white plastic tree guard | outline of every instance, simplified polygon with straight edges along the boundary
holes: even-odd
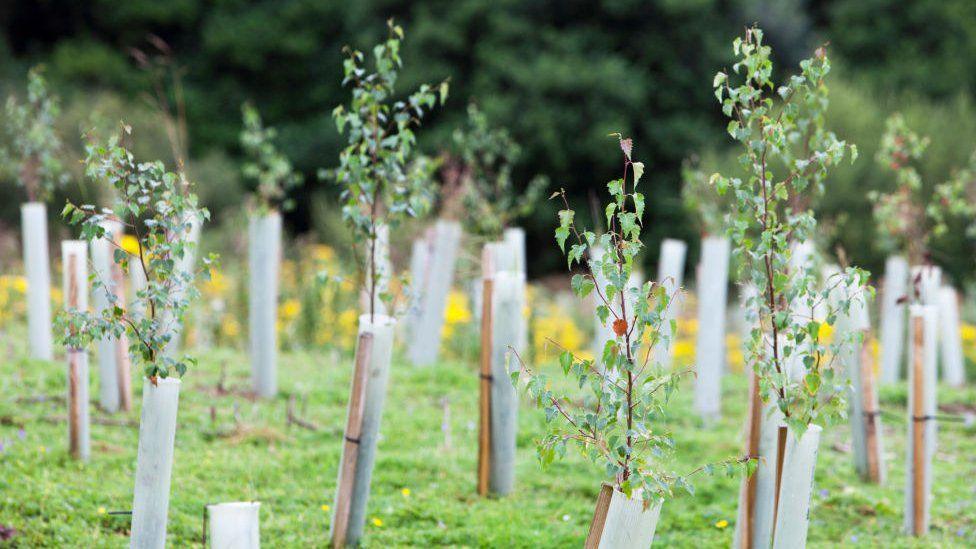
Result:
[[[262,215],[256,214],[251,216],[249,223],[249,331],[252,389],[257,396],[264,398],[273,398],[277,393],[277,347],[276,326],[278,303],[278,288],[281,253],[282,218],[279,212],[272,211]]]
[[[908,442],[906,456],[905,514],[904,527],[908,534],[919,536],[926,534],[929,528],[932,479],[932,459],[936,446],[937,425],[935,419],[936,409],[936,373],[938,330],[938,311],[933,305],[912,305],[909,312],[908,399]]]
[[[740,495],[738,516],[734,547],[756,549],[769,547],[772,537],[775,513],[777,480],[776,471],[779,460],[779,431],[786,428],[781,413],[774,404],[763,404],[761,411],[757,466],[751,478],[744,478]]]
[[[809,524],[810,501],[813,490],[814,475],[822,428],[816,425],[809,425],[803,434],[798,437],[796,432],[788,427],[783,461],[772,546],[775,549],[793,549],[805,547]]]
[[[959,309],[957,291],[950,286],[943,286],[938,293],[939,323],[941,346],[941,370],[942,378],[949,386],[960,387],[965,384],[965,376],[964,359],[959,322]]]
[[[28,329],[30,356],[42,360],[53,360],[53,343],[51,319],[50,271],[48,245],[46,208],[44,203],[32,202],[21,205],[23,254],[27,281]]]
[[[849,417],[852,435],[852,445],[855,468],[860,477],[866,481],[880,484],[884,482],[885,471],[877,386],[873,366],[873,359],[870,347],[870,319],[867,307],[863,299],[855,297],[852,301],[848,313],[840,315],[837,323],[839,333],[860,333],[860,344],[845,347],[841,359],[851,383],[852,392],[849,396]]]
[[[380,296],[388,291],[393,270],[389,252],[389,226],[378,222],[375,227],[376,236],[375,243],[375,250],[371,252],[370,248],[371,244],[369,240],[363,241],[361,250],[364,260],[364,270],[366,282],[360,292],[360,307],[363,314],[370,314],[370,285],[375,283],[375,299],[373,303],[373,312],[377,315],[387,315],[388,313],[386,305]],[[376,265],[374,274],[369,264],[371,255],[375,257]]]
[[[423,236],[415,239],[412,243],[410,265],[409,305],[404,315],[404,322],[399,323],[399,328],[408,342],[414,332],[414,328],[419,322],[421,314],[423,288],[429,275],[432,254],[431,245],[430,228]]]
[[[670,320],[680,318],[683,301],[679,291],[682,286],[685,260],[687,246],[685,242],[674,239],[664,239],[661,245],[657,280],[665,289],[667,293],[673,299],[664,315],[661,325],[661,340],[653,351],[655,359],[665,370],[670,369],[672,363],[675,334],[672,333]]]
[[[631,498],[605,482],[598,497],[594,515],[584,547],[588,549],[644,549],[651,546],[663,503],[660,499],[646,507],[640,495],[635,493]]]
[[[139,298],[139,293],[145,290],[148,286],[147,275],[141,263],[134,258],[130,258],[129,268],[129,272],[131,292],[131,297],[129,301],[130,312],[134,318],[140,317],[144,312],[144,300]]]
[[[189,227],[184,238],[191,246],[184,255],[178,267],[184,272],[191,272],[195,269],[198,249],[201,237],[202,227],[202,219],[197,211],[188,213]],[[165,351],[168,356],[174,357],[180,352],[183,333],[182,320],[175,318],[169,308],[163,318],[163,324],[170,332],[170,339],[166,347]],[[174,300],[181,300],[185,298],[186,288],[180,286],[173,297]]]
[[[333,546],[356,545],[362,536],[365,523],[367,503],[389,373],[396,320],[388,316],[366,314],[359,318],[359,338],[356,351],[356,366],[354,372],[342,457],[340,462],[334,511],[330,534]]]
[[[909,295],[908,290],[908,264],[904,257],[898,256],[891,256],[886,259],[883,285],[880,316],[881,373],[881,382],[885,384],[895,383],[899,380],[904,348],[906,299]]]
[[[721,417],[721,381],[725,360],[725,327],[730,244],[728,239],[723,237],[704,237],[702,241],[702,254],[698,272],[698,328],[695,365],[697,372],[695,383],[694,403],[697,411],[706,422],[713,422]]]
[[[456,261],[461,235],[461,225],[455,221],[438,220],[435,226],[431,267],[424,279],[424,287],[420,295],[420,307],[418,323],[412,330],[411,344],[408,353],[411,362],[417,365],[429,365],[435,363],[439,353],[441,336],[444,320],[444,311],[453,281]]]
[[[121,291],[116,280],[114,252],[121,238],[121,224],[117,221],[106,221],[102,223],[106,231],[105,237],[91,242],[92,263],[94,278],[101,283],[102,287],[93,293],[94,310],[99,313],[112,307],[111,299],[119,295]],[[105,412],[114,413],[120,409],[124,390],[120,385],[122,378],[120,370],[124,369],[128,373],[127,348],[120,355],[118,347],[120,343],[119,339],[110,336],[106,336],[98,340],[99,386],[99,405]],[[120,364],[120,359],[127,362]],[[118,304],[124,307],[124,302]]]
[[[492,297],[491,385],[491,438],[489,491],[499,495],[508,495],[514,487],[518,401],[514,386],[510,383],[509,370],[517,371],[518,365],[509,347],[519,350],[521,318],[525,300],[525,280],[520,272],[504,271],[494,274]]]
[[[166,533],[179,397],[181,381],[177,378],[167,377],[154,380],[143,379],[143,402],[140,422],[131,529],[131,548],[136,549],[163,549],[166,544]]]
[[[505,228],[503,235],[503,241],[507,243],[514,259],[515,263],[515,271],[521,273],[526,283],[528,282],[526,244],[526,237],[524,229],[517,227]],[[528,349],[528,335],[529,329],[528,322],[524,315],[520,315],[519,319],[520,325],[518,349],[522,352]]]
[[[89,383],[89,371],[88,354],[85,349],[69,347],[67,351],[67,389],[69,450],[73,458],[88,461],[90,454]],[[83,241],[62,241],[63,291],[65,302],[65,309],[69,311],[88,311],[87,243]]]
[[[938,293],[942,283],[942,272],[940,267],[931,265],[912,266],[911,273],[911,281],[914,287],[910,289],[910,295],[914,295],[914,291],[918,293],[918,299],[912,301],[917,301],[924,305],[938,306]]]
[[[260,545],[259,516],[260,502],[229,502],[225,503],[207,505],[208,521],[207,535],[209,546],[213,549],[259,549]]]

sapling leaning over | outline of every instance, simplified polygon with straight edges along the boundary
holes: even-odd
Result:
[[[516,355],[521,367],[510,369],[513,383],[524,381],[525,390],[546,414],[547,432],[538,442],[538,457],[544,466],[565,455],[568,443],[576,446],[583,455],[601,467],[612,481],[614,490],[630,501],[637,500],[656,517],[661,499],[672,495],[675,485],[692,490],[685,477],[664,468],[674,444],[670,433],[662,427],[666,405],[684,372],[664,371],[653,359],[652,347],[670,342],[660,340],[666,311],[674,298],[660,285],[650,281],[637,288],[627,284],[643,246],[641,235],[645,198],[637,188],[645,169],[642,163],[632,161],[632,141],[614,133],[622,152],[622,177],[606,184],[612,199],[605,209],[607,231],[598,237],[593,231],[577,229],[575,213],[562,189],[551,196],[561,200],[564,208],[558,212],[559,226],[554,232],[557,242],[566,255],[569,269],[577,266],[583,271],[572,276],[571,286],[580,299],[595,293],[599,318],[615,333],[602,350],[602,369],[597,368],[593,360],[580,358],[565,349],[558,358],[562,369],[585,394],[583,401],[556,393],[547,374],[531,369]],[[621,526],[613,523],[589,534],[599,540]],[[607,252],[600,254],[587,254],[598,246]],[[643,541],[648,528],[636,533]],[[734,460],[724,464],[733,469]]]
[[[392,350],[395,320],[392,316],[392,296],[379,288],[386,285],[388,262],[381,235],[404,218],[418,215],[429,207],[431,196],[425,163],[412,163],[416,140],[413,128],[419,125],[423,116],[439,102],[446,100],[448,89],[446,80],[436,88],[425,84],[404,100],[393,101],[394,87],[401,64],[400,46],[404,31],[390,19],[388,39],[373,48],[374,72],[367,72],[364,53],[347,48],[343,84],[352,87],[352,101],[348,107],[340,105],[332,112],[339,131],[348,135],[349,144],[340,154],[340,164],[334,176],[342,189],[342,213],[358,244],[366,240],[367,259],[364,271],[368,313],[361,316],[342,457],[339,469],[333,519],[331,523],[331,545],[356,544],[362,535],[367,501]],[[388,315],[379,310],[377,298],[390,305]]]
[[[4,127],[7,136],[0,148],[0,167],[6,176],[17,181],[26,191],[29,201],[21,206],[24,263],[28,285],[28,324],[31,357],[47,360],[53,359],[51,318],[50,273],[48,247],[46,202],[54,192],[66,183],[67,177],[60,158],[62,142],[54,127],[60,109],[58,99],[49,93],[42,69],[36,66],[29,71],[26,100],[23,104],[11,95],[5,106]]]
[[[713,174],[710,180],[720,194],[732,193],[732,216],[728,232],[733,241],[741,282],[755,286],[758,294],[746,302],[757,318],[746,351],[746,363],[755,375],[756,394],[773,409],[766,414],[780,414],[788,430],[780,428],[777,457],[783,465],[782,484],[777,480],[775,502],[787,502],[788,506],[772,512],[776,522],[761,520],[774,528],[773,546],[802,547],[806,540],[808,504],[819,434],[823,425],[845,414],[844,379],[835,372],[834,356],[858,334],[838,338],[828,345],[821,337],[821,323],[810,312],[824,306],[826,323],[833,324],[839,312],[848,312],[853,299],[863,300],[868,272],[851,267],[820,285],[810,264],[791,264],[793,243],[809,240],[817,227],[808,196],[821,192],[829,169],[847,157],[856,158],[856,149],[822,127],[822,107],[827,95],[824,79],[831,69],[825,48],[818,48],[814,57],[800,62],[801,72],[777,87],[772,80],[771,48],[763,43],[763,32],[755,26],[734,41],[733,50],[737,60],[731,75],[720,71],[714,78],[715,95],[729,121],[726,131],[745,148],[738,162],[746,174],[744,178]],[[770,542],[768,530],[759,535],[745,535],[744,546],[764,546]],[[840,299],[827,301],[832,289],[847,288]],[[752,520],[745,518],[744,532],[752,528]]]
[[[259,113],[253,106],[245,103],[242,107],[243,125],[240,140],[247,158],[242,168],[245,179],[255,184],[255,190],[250,201],[248,240],[249,248],[249,336],[252,377],[252,388],[258,396],[273,397],[277,392],[277,339],[278,279],[281,257],[282,209],[291,209],[293,204],[287,192],[301,182],[301,176],[295,173],[289,160],[275,148],[276,130],[263,126]]]

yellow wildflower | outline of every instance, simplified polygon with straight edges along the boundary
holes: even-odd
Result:
[[[282,319],[286,321],[289,321],[297,317],[301,310],[301,303],[296,299],[292,298],[285,301],[281,306],[279,310],[279,314]]]
[[[374,517],[371,522],[374,526],[381,527],[383,526],[383,520],[377,517]]]
[[[104,507],[98,507],[97,512],[97,514],[101,515],[105,515],[107,512],[106,508]]]
[[[960,335],[963,341],[970,342],[976,341],[976,326],[969,324],[963,323],[960,328]]]
[[[401,490],[401,494],[405,497],[409,497],[411,494],[411,490],[408,488],[404,488]]]
[[[123,250],[132,255],[139,255],[139,241],[135,236],[126,234],[122,236],[120,245]]]
[[[727,520],[723,519],[721,520],[720,520],[715,523],[715,527],[719,529],[724,529],[728,527],[729,523]]]
[[[330,506],[326,504],[322,504],[324,505],[321,505],[321,509],[323,512],[327,512],[330,511]]]
[[[335,252],[333,248],[327,245],[321,244],[317,244],[312,246],[312,256],[314,260],[327,262],[335,259]]]

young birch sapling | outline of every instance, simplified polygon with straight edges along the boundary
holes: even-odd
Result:
[[[671,434],[662,427],[666,404],[684,372],[664,371],[653,359],[652,347],[663,342],[662,328],[666,311],[673,299],[661,285],[650,281],[637,288],[628,284],[638,255],[643,248],[641,219],[645,208],[645,197],[636,189],[644,172],[643,163],[632,161],[632,140],[615,134],[623,153],[622,177],[606,184],[612,199],[605,209],[608,230],[600,236],[591,231],[578,229],[564,190],[554,193],[551,198],[561,198],[564,208],[558,213],[559,227],[554,231],[557,242],[566,255],[569,269],[578,266],[583,272],[572,275],[571,286],[581,300],[594,292],[598,303],[597,314],[607,328],[612,328],[615,337],[607,341],[602,353],[603,369],[596,368],[594,360],[579,358],[566,349],[560,354],[559,362],[564,374],[585,392],[581,405],[576,399],[554,392],[547,374],[530,370],[516,353],[521,368],[510,373],[514,384],[524,377],[526,391],[547,416],[547,432],[538,442],[538,458],[544,466],[565,455],[568,443],[573,443],[586,458],[601,466],[617,488],[629,497],[637,495],[648,505],[660,498],[673,495],[673,487],[679,486],[691,491],[691,486],[685,478],[666,469],[665,464],[674,446]],[[597,246],[609,253],[587,254]],[[734,467],[732,460],[723,465]]]
[[[367,257],[364,277],[369,300],[369,311],[371,318],[376,312],[376,298],[391,302],[392,296],[384,292],[378,296],[377,240],[380,223],[392,228],[403,218],[420,216],[430,207],[432,196],[426,164],[410,162],[416,147],[414,128],[420,125],[424,116],[439,103],[446,101],[449,87],[446,79],[436,87],[426,84],[403,100],[394,100],[395,85],[401,65],[400,48],[404,32],[392,19],[387,22],[388,38],[373,48],[373,72],[367,72],[364,53],[346,47],[343,85],[352,87],[351,104],[337,106],[332,113],[339,131],[348,136],[348,146],[340,152],[340,164],[336,172],[337,183],[342,186],[341,198],[343,219],[352,227],[355,242],[367,241]]]
[[[260,114],[256,108],[249,103],[243,103],[242,108],[243,129],[240,135],[240,142],[247,159],[241,168],[244,178],[255,183],[255,187],[251,207],[259,215],[265,215],[277,210],[291,210],[294,206],[294,201],[288,198],[288,192],[302,183],[301,174],[295,172],[289,159],[275,147],[274,142],[278,132],[273,128],[264,126]]]
[[[737,60],[732,73],[718,72],[713,81],[716,96],[729,120],[727,130],[730,136],[744,147],[738,161],[746,174],[743,178],[714,174],[709,178],[719,194],[731,193],[732,213],[728,232],[733,241],[741,281],[752,284],[759,292],[746,303],[758,320],[747,346],[746,361],[758,377],[759,394],[764,402],[774,402],[797,437],[801,437],[808,425],[826,423],[845,414],[843,379],[835,373],[834,360],[841,346],[851,344],[855,333],[826,344],[821,337],[821,322],[806,313],[824,305],[827,324],[833,324],[839,311],[847,312],[853,299],[864,299],[868,272],[849,267],[820,286],[809,265],[794,269],[790,265],[792,243],[810,239],[817,227],[808,196],[822,192],[829,169],[849,155],[854,161],[857,149],[823,128],[819,110],[827,99],[824,81],[831,68],[825,47],[818,48],[814,57],[800,62],[801,72],[777,87],[772,80],[771,48],[763,43],[763,32],[755,26],[734,41],[733,50]],[[827,301],[832,289],[839,287],[853,289],[840,300]]]
[[[491,127],[486,115],[472,102],[467,109],[467,126],[455,130],[453,137],[453,162],[449,161],[446,169],[460,184],[463,203],[470,221],[469,231],[490,241],[501,239],[505,228],[509,227],[513,221],[531,214],[549,181],[545,176],[535,176],[527,184],[523,193],[517,193],[512,178],[512,172],[522,155],[521,147],[506,130]]]
[[[131,253],[114,243],[113,259],[126,274],[131,269],[140,269],[145,273],[146,285],[133,297],[140,314],[133,314],[128,304],[119,302],[114,292],[106,292],[111,305],[100,312],[70,311],[62,318],[65,345],[81,349],[101,337],[119,337],[124,333],[130,343],[130,354],[143,366],[146,377],[152,381],[174,375],[181,378],[195,360],[188,357],[172,357],[163,352],[173,333],[173,327],[165,324],[181,321],[190,302],[199,295],[192,282],[197,274],[207,277],[216,258],[213,254],[203,260],[201,268],[187,271],[181,268],[184,258],[195,244],[183,238],[195,217],[202,221],[209,220],[209,211],[199,206],[188,181],[176,173],[166,171],[161,161],[138,162],[122,143],[123,138],[131,134],[131,128],[123,125],[120,134],[112,137],[103,145],[91,141],[86,145],[85,174],[94,181],[107,183],[115,190],[116,198],[112,208],[97,208],[91,205],[67,203],[61,215],[71,224],[80,226],[81,238],[90,242],[107,236],[103,221],[118,220],[138,241],[137,253]],[[109,281],[94,279],[93,290],[104,292]]]
[[[62,150],[62,142],[54,127],[55,121],[61,112],[57,97],[50,93],[41,66],[29,70],[26,102],[21,103],[13,96],[9,97],[5,106],[4,126],[8,136],[7,147],[0,147],[0,165],[7,176],[16,180],[25,190],[30,202],[43,202],[49,199],[54,192],[66,184],[68,177],[59,156]]]
[[[895,189],[887,193],[872,191],[868,197],[874,203],[873,212],[882,247],[887,251],[905,253],[910,265],[921,265],[929,260],[928,243],[931,231],[926,216],[926,210],[922,180],[916,167],[929,143],[929,137],[921,137],[910,129],[902,115],[895,113],[887,119],[876,160],[883,170],[893,173],[895,177]]]

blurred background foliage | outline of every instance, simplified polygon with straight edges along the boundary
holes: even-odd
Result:
[[[653,252],[663,236],[688,239],[694,266],[698,235],[680,199],[681,161],[698,154],[705,173],[733,165],[720,111],[711,91],[712,76],[731,61],[731,41],[748,23],[759,22],[775,50],[781,78],[818,45],[828,41],[836,64],[831,80],[830,128],[862,149],[858,163],[833,172],[819,210],[828,227],[825,246],[843,246],[851,260],[879,273],[884,259],[875,245],[868,191],[892,184],[872,160],[888,113],[901,110],[914,130],[933,139],[920,171],[929,189],[963,166],[976,144],[976,112],[971,99],[976,77],[976,3],[969,0],[602,0],[362,0],[351,2],[328,0],[6,0],[0,7],[0,93],[22,91],[27,67],[42,62],[64,103],[63,132],[74,158],[80,158],[80,132],[95,127],[108,132],[122,116],[135,127],[139,154],[169,159],[165,137],[148,99],[150,80],[132,59],[131,48],[148,49],[147,35],[164,38],[183,67],[191,152],[190,170],[224,237],[238,251],[245,184],[240,177],[240,103],[250,99],[279,131],[279,145],[306,177],[287,222],[294,233],[316,232],[318,240],[342,247],[334,184],[316,178],[317,170],[334,168],[342,142],[329,113],[349,95],[340,85],[343,45],[365,48],[383,37],[385,19],[394,16],[406,29],[401,90],[450,76],[452,90],[447,107],[434,113],[420,133],[422,149],[434,155],[449,144],[453,130],[463,124],[468,100],[474,100],[495,127],[506,127],[525,151],[514,173],[516,185],[525,185],[534,174],[548,174],[552,188],[566,187],[581,215],[592,210],[590,200],[618,170],[613,130],[635,137],[635,156],[646,163],[648,245]],[[551,239],[555,205],[545,204],[522,222],[529,232],[533,276],[560,269],[561,260]],[[957,230],[935,242],[934,257],[960,283],[973,276],[973,246]],[[18,198],[0,203],[0,228],[17,228],[19,195],[12,181],[0,181],[0,192]],[[80,167],[73,161],[74,177],[67,194],[96,202],[100,197],[80,179]]]

